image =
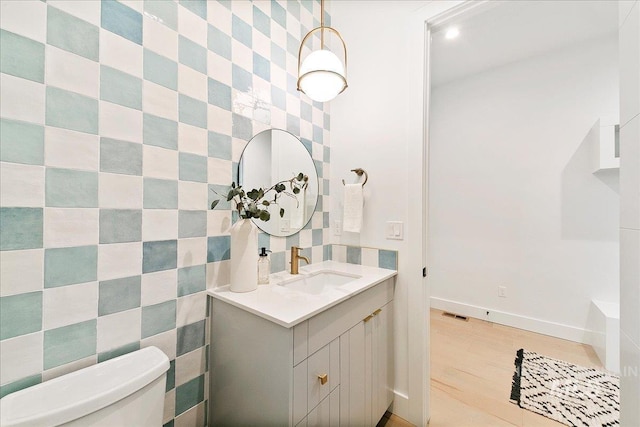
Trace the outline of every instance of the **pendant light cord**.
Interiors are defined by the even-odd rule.
[[[324,49],[324,0],[321,0],[321,25],[321,49]]]

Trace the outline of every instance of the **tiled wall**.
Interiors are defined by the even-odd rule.
[[[621,214],[620,219],[620,337],[621,399],[620,426],[640,426],[640,407],[638,403],[640,396],[640,1],[619,1],[620,97],[620,150],[621,154],[620,179]]]
[[[222,285],[228,280],[229,226],[233,218],[228,205],[208,211],[214,192],[229,184],[246,141],[264,128],[282,128],[298,136],[311,153],[320,176],[320,198],[313,219],[303,231],[286,239],[260,235],[260,244],[271,248],[273,271],[285,269],[288,247],[293,244],[309,249],[304,254],[319,262],[328,254],[329,113],[321,104],[313,103],[296,91],[297,53],[301,36],[319,23],[320,1],[53,1],[0,1],[1,140],[0,283],[0,391],[2,395],[139,348],[155,344],[170,356],[164,422],[173,425],[203,425],[206,415],[207,381],[206,287]]]
[[[398,251],[382,249],[336,244],[326,246],[325,253],[325,258],[340,262],[396,270],[398,269]]]

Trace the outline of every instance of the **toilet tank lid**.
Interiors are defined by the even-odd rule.
[[[57,425],[68,422],[104,408],[138,391],[164,374],[169,368],[169,359],[162,351],[155,347],[149,347],[76,371],[8,395],[0,400],[0,425],[4,427],[44,425]]]

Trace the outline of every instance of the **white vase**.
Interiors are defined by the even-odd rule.
[[[231,240],[230,245],[230,290],[234,292],[248,292],[257,289],[258,283],[258,228],[251,219],[239,219],[230,229]]]

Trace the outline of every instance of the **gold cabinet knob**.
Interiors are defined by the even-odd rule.
[[[363,319],[363,320],[365,323],[372,319],[375,316],[371,315],[368,315],[368,316]]]
[[[379,314],[382,310],[383,309],[378,309],[373,312],[373,316],[375,316]]]
[[[326,374],[319,374],[317,375],[321,385],[323,385],[327,383],[328,379],[328,375]]]

